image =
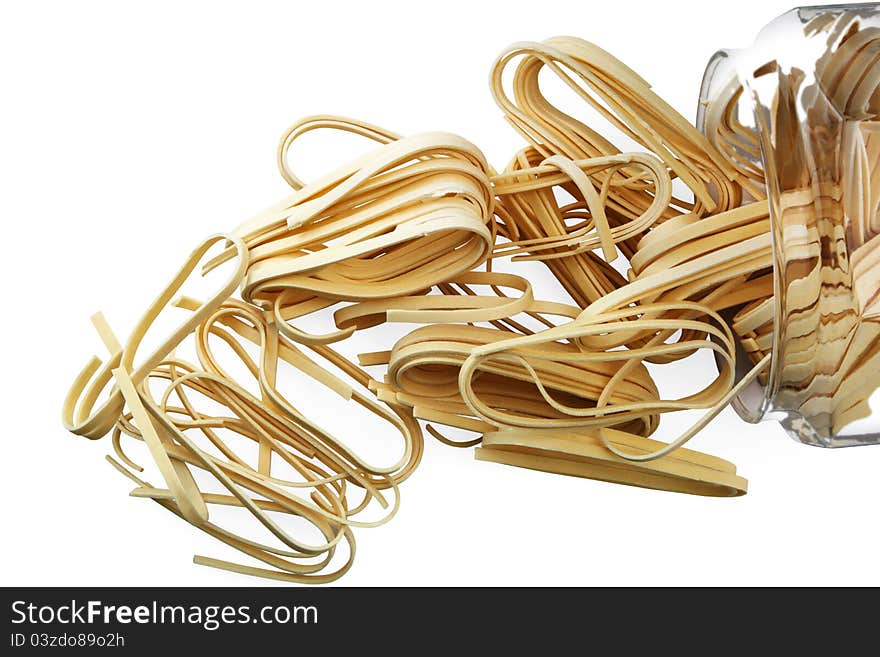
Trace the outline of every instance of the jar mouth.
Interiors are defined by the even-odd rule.
[[[877,393],[880,383],[880,312],[874,310],[880,276],[880,238],[880,67],[880,4],[798,8],[769,23],[748,50],[721,50],[710,59],[701,87],[697,126],[707,137],[715,133],[720,115],[732,110],[752,118],[751,135],[732,135],[725,152],[744,175],[761,172],[769,216],[774,294],[763,305],[739,310],[748,316],[748,327],[755,330],[758,314],[763,321],[758,341],[753,334],[742,335],[737,356],[737,376],[741,379],[756,361],[756,351],[772,355],[768,372],[745,388],[732,405],[744,420],[776,419],[800,442],[828,447],[880,442],[880,419],[870,411],[880,405]],[[750,139],[761,148],[748,149]],[[731,313],[734,324],[742,316]]]

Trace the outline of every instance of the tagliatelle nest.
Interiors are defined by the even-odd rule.
[[[730,110],[742,91],[732,86],[707,138],[651,91],[647,83],[610,54],[582,40],[566,37],[511,46],[495,63],[491,89],[508,122],[529,142],[500,173],[491,168],[476,145],[441,131],[405,137],[352,119],[312,116],[293,125],[280,141],[279,165],[294,193],[232,231],[205,240],[153,303],[123,344],[99,314],[93,319],[110,355],[91,361],[76,380],[63,407],[66,428],[94,440],[111,433],[115,456],[109,460],[136,484],[133,496],[149,498],[260,564],[256,566],[197,556],[197,563],[288,581],[323,583],[345,574],[355,555],[354,528],[377,526],[395,515],[399,487],[419,463],[423,446],[421,419],[432,435],[451,445],[475,446],[481,460],[652,488],[715,496],[743,495],[747,485],[729,462],[681,447],[769,364],[773,289],[771,234],[763,172],[741,153],[757,145]],[[388,426],[376,440],[399,442],[398,458],[389,464],[371,463],[312,418],[308,401],[286,398],[278,381],[290,366]],[[304,133],[325,129],[349,131],[378,142],[377,148],[313,182],[303,183],[288,166],[288,152]],[[663,396],[651,368],[682,360],[699,351],[711,352],[719,366],[711,382],[683,397]],[[569,303],[537,299],[528,277],[493,270],[493,263],[507,258],[542,262],[571,299]],[[544,96],[539,76],[544,69],[556,75],[608,124],[600,130],[562,112]],[[393,344],[378,344],[354,363],[330,346],[385,322],[421,324]],[[215,523],[209,510],[215,504],[242,508],[274,539],[272,544]],[[210,299],[174,298],[198,268],[205,274],[224,267],[232,272]],[[140,344],[161,313],[172,304],[189,312],[187,319],[148,355]],[[703,419],[667,443],[654,438],[664,413],[705,409]],[[126,447],[128,440],[143,441],[162,479],[148,483]],[[309,543],[280,520],[287,514],[308,521],[323,540]],[[607,128],[635,141],[645,152],[621,152],[605,134]],[[300,321],[316,314],[332,317],[333,330],[311,333]],[[750,373],[737,380],[735,372],[738,342],[755,361]],[[228,436],[253,443],[257,457],[245,457],[232,446]],[[474,433],[471,439],[452,440],[436,424]],[[786,218],[800,211],[795,196],[786,196]],[[187,343],[197,356],[191,363],[176,354]],[[860,142],[877,159],[875,134]],[[501,83],[506,68],[514,67],[510,92]],[[693,195],[673,193],[673,179],[682,182]],[[229,358],[249,379],[230,373]],[[363,368],[385,366],[380,379]],[[277,474],[279,461],[295,477]]]

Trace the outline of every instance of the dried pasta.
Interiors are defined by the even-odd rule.
[[[360,121],[323,114],[293,123],[279,141],[278,166],[292,193],[248,221],[199,245],[122,344],[99,313],[92,320],[109,353],[104,360],[92,359],[77,377],[63,406],[64,425],[72,433],[94,439],[111,435],[111,463],[135,484],[133,497],[150,499],[253,561],[249,564],[197,555],[200,564],[252,575],[304,583],[326,583],[344,575],[355,559],[355,533],[387,522],[397,512],[400,487],[422,460],[423,428],[449,446],[474,447],[479,460],[655,489],[722,497],[743,495],[748,486],[731,462],[682,447],[754,379],[781,387],[791,403],[832,431],[865,413],[865,390],[877,387],[876,316],[880,130],[843,126],[848,186],[806,184],[793,164],[779,169],[781,194],[772,206],[761,156],[766,135],[741,123],[737,111],[744,87],[732,79],[705,110],[705,135],[660,98],[639,75],[599,47],[571,36],[513,45],[497,58],[490,77],[492,93],[505,118],[527,142],[501,171],[492,168],[475,144],[442,131],[405,136]],[[375,464],[313,418],[309,405],[284,393],[283,378],[291,367],[353,409],[380,419],[399,449],[392,463]],[[860,119],[877,114],[876,60],[866,79],[857,78],[875,33],[846,34],[821,68],[833,104]],[[323,130],[347,131],[377,143],[371,151],[308,183],[292,171],[289,154],[303,134]],[[864,307],[847,306],[820,252],[830,240],[845,240],[826,219],[844,211],[855,217],[860,245],[846,273]],[[667,395],[655,379],[656,370],[700,352],[711,354],[718,366],[710,380],[687,394]],[[555,74],[606,125],[598,127],[558,109],[541,86],[541,71]],[[335,347],[383,323],[413,324],[405,335],[351,360]],[[537,298],[531,278],[501,268],[536,261],[551,273],[566,300]],[[172,306],[186,317],[152,353],[142,356],[143,337]],[[699,409],[703,417],[668,442],[656,439],[664,414]],[[230,274],[204,302],[178,294],[197,269],[204,275]],[[272,540],[225,526],[211,515],[217,506],[238,508]],[[773,231],[802,230],[803,238],[780,269],[773,252]],[[780,272],[787,290],[787,325],[794,335],[782,341],[775,311]],[[128,447],[142,442],[160,478],[149,483]],[[331,319],[334,328],[321,334],[303,328],[311,316]],[[321,539],[306,539],[282,518],[304,521]],[[774,121],[794,121],[784,93]],[[812,330],[832,311],[838,318],[828,333]],[[621,151],[610,132],[638,145],[640,152]],[[738,349],[752,361],[748,373],[737,375]],[[442,427],[465,432],[466,438],[449,438]],[[196,355],[190,361],[179,354],[186,346]]]

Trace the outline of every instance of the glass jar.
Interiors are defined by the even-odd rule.
[[[772,359],[768,370],[736,399],[733,406],[746,421],[777,419],[796,440],[812,445],[835,447],[880,443],[880,213],[880,4],[854,4],[793,9],[765,26],[750,49],[718,51],[710,60],[702,83],[697,125],[735,164],[752,199],[767,197],[772,228],[774,296],[741,311],[738,317],[742,342],[741,375],[768,350]]]

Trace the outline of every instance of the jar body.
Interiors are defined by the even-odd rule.
[[[704,133],[720,140],[745,176],[762,185],[769,207],[773,249],[774,296],[761,307],[747,309],[742,354],[755,360],[768,351],[773,355],[768,371],[736,400],[734,406],[745,420],[776,419],[799,442],[827,447],[880,443],[880,4],[797,8],[775,20],[762,31],[751,49],[719,52],[711,60],[704,77],[697,123]],[[736,112],[751,115],[748,127],[735,119]]]

